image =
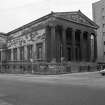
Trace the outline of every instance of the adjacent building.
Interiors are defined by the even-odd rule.
[[[98,57],[97,61],[100,63],[105,63],[105,1],[103,0],[101,0],[92,4],[93,12],[93,19],[94,21],[99,27],[97,31],[97,45],[98,51],[97,49],[98,53],[97,51]]]

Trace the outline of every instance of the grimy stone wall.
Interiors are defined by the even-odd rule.
[[[78,63],[54,63],[38,62],[32,62],[34,63],[28,62],[11,62],[5,63],[5,62],[1,64],[0,62],[0,72],[3,73],[21,73],[19,74],[23,73],[38,74],[60,74],[67,73],[82,72],[89,72],[96,71],[96,64],[92,64],[86,63],[82,64],[84,63],[79,64],[81,63],[76,64]]]

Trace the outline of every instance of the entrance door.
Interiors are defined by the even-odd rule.
[[[76,61],[79,61],[80,59],[80,49],[81,48],[77,47],[75,49],[75,55]]]

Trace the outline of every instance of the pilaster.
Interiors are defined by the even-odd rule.
[[[36,49],[37,51],[36,44],[37,43],[33,43],[33,59],[37,60],[35,59],[37,59],[37,55],[36,52],[37,52]]]
[[[81,30],[80,35],[80,51],[81,49],[80,54],[80,60],[83,61],[85,60],[84,56],[84,52],[83,43],[83,32]]]
[[[94,35],[94,61],[98,60],[97,59],[97,37],[98,36]]]
[[[43,60],[46,61],[46,53],[45,55],[46,51],[45,48],[46,50],[45,45],[45,40],[43,43]]]
[[[55,38],[56,36],[55,37],[56,33],[55,25],[51,25],[50,28],[51,26],[51,58],[52,60],[50,61],[56,61],[56,40]]]
[[[11,50],[11,61],[15,60],[13,58],[13,47]]]
[[[24,46],[24,50],[25,54],[24,52],[25,60],[27,60],[27,46]]]
[[[62,29],[62,35],[63,47],[63,53],[62,51],[64,59],[66,62],[67,58],[67,54],[66,41],[66,28],[64,26]]]
[[[20,58],[20,48],[18,46],[17,51],[17,59],[19,62]]]
[[[91,61],[91,35],[92,34],[88,33],[88,61]]]

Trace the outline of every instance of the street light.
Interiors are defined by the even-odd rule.
[[[30,60],[32,65],[32,75],[34,73],[33,66],[33,61],[35,61],[31,58]]]

